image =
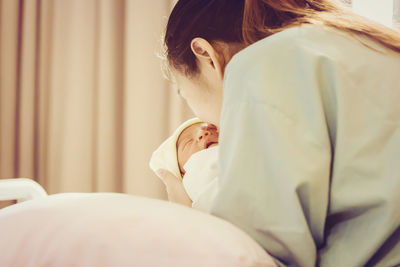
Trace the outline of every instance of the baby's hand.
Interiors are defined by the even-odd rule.
[[[157,175],[162,181],[165,184],[168,195],[168,197],[169,201],[187,206],[192,207],[192,202],[188,195],[187,194],[181,180],[177,177],[167,170],[163,169],[159,169],[156,173]]]

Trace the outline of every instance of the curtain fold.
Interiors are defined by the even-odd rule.
[[[36,179],[49,193],[70,192],[93,192],[104,191],[121,192],[165,199],[164,187],[150,170],[148,164],[152,151],[184,120],[193,115],[162,75],[159,60],[156,55],[160,50],[161,36],[173,1],[107,0],[0,0],[0,178],[25,177]]]

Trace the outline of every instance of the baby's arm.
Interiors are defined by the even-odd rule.
[[[167,192],[169,201],[187,206],[192,207],[192,202],[187,193],[180,179],[176,177],[170,172],[167,170],[161,169],[156,172],[156,173],[161,180],[162,180],[166,187]]]

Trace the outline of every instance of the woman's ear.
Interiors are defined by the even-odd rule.
[[[224,55],[206,40],[202,38],[194,38],[191,43],[191,49],[201,66],[210,67],[216,71],[218,75],[222,80],[225,66],[225,62]]]

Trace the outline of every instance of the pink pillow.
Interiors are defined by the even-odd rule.
[[[198,266],[232,267],[237,266],[276,266],[270,256],[254,241],[243,232],[231,224],[213,216],[182,206],[163,201],[121,194],[105,193],[82,194],[73,193],[54,195],[41,199],[24,202],[0,210],[0,266],[55,266],[59,267],[68,266],[136,266],[140,267],[171,266],[177,267]]]

